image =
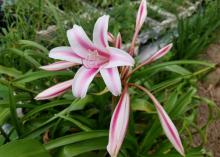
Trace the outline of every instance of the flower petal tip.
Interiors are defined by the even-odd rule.
[[[38,96],[38,95],[35,97],[33,98],[36,100],[40,100]]]
[[[115,43],[116,39],[115,39],[114,35],[109,32],[108,33],[108,37],[107,37],[109,42],[111,43]]]
[[[121,49],[122,45],[122,38],[120,33],[118,33],[116,40],[116,45],[115,43],[116,46],[114,47]]]

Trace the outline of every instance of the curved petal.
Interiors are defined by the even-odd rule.
[[[150,63],[155,61],[155,60],[159,59],[167,54],[171,49],[173,45],[172,43],[170,44],[169,44],[165,46],[159,50],[158,51],[154,48],[152,52],[155,52],[152,54],[153,53],[149,54],[147,54],[151,51],[148,51],[148,53],[145,52],[147,52],[146,50],[142,53],[141,54],[139,57],[142,65],[150,64]],[[142,59],[145,58],[146,58],[147,56],[147,59]]]
[[[79,25],[74,25],[72,29],[68,30],[67,33],[68,40],[70,44],[72,49],[74,49],[72,50],[78,54],[76,55],[82,56],[80,57],[86,58],[88,55],[89,51],[93,51],[95,48],[93,44],[86,34],[82,27],[78,26]]]
[[[72,90],[73,94],[75,97],[79,97],[81,98],[85,97],[88,89],[91,82],[95,76],[99,71],[99,69],[94,69],[96,68],[90,69],[85,68],[87,67],[82,66],[77,72],[74,77],[72,84]]]
[[[49,56],[50,58],[62,60],[71,62],[81,64],[82,62],[82,58],[75,53],[74,52],[71,47],[66,47],[62,46],[64,47],[58,47],[54,48],[50,51]]]
[[[55,85],[49,88],[38,94],[35,98],[37,100],[42,100],[51,99],[55,97],[59,96],[66,92],[68,90],[69,90],[72,85],[72,80],[68,80],[68,81],[63,82]]]
[[[109,132],[109,139],[107,147],[107,149],[111,157],[117,157],[119,151],[123,142],[124,138],[125,137],[129,119],[130,104],[130,100],[129,95],[126,90],[126,92],[123,92],[117,105],[112,116]]]
[[[64,61],[58,61],[60,62],[56,62],[48,65],[42,66],[39,68],[47,71],[57,71],[69,68],[70,67],[74,67],[72,66],[78,65],[78,64],[70,62]]]
[[[162,48],[158,51],[152,56],[150,57],[152,61],[154,61],[162,57],[168,53],[171,49],[173,46],[172,42],[171,44],[169,44]]]
[[[122,50],[117,48],[109,47],[108,49],[110,54],[110,58],[109,63],[107,63],[104,67],[106,68],[110,68],[120,66],[133,66],[134,64],[134,59],[126,52]]]
[[[147,92],[149,96],[155,105],[157,112],[159,116],[160,121],[162,125],[162,127],[167,137],[170,141],[176,150],[183,156],[185,156],[184,149],[182,145],[182,143],[178,132],[175,126],[168,115],[165,111],[161,105],[153,95],[149,92]]]
[[[104,48],[108,47],[108,25],[109,17],[108,15],[104,15],[104,16],[98,18],[98,19],[95,24],[93,32],[93,40],[94,44],[98,47]]]
[[[101,69],[100,72],[107,87],[112,94],[116,96],[120,95],[121,91],[121,82],[119,73],[117,67],[113,67],[115,68]]]
[[[146,0],[142,0],[140,4],[136,19],[136,29],[135,27],[136,30],[134,31],[139,31],[143,24],[146,18],[147,14],[147,4]]]

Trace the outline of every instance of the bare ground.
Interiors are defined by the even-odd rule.
[[[220,67],[219,65],[216,69],[209,73],[203,81],[199,83],[199,95],[203,97],[206,97],[214,101],[219,108],[220,106]],[[210,124],[207,129],[207,138],[205,144],[206,150],[211,151],[214,157],[220,157],[220,112],[215,109],[212,113],[214,119]],[[208,62],[212,62],[217,64],[220,65],[220,38],[216,41],[216,42],[210,45],[204,54]],[[198,126],[202,127],[207,122],[209,115],[209,110],[207,104],[201,104],[198,109],[198,113],[197,122]],[[194,146],[197,146],[201,144],[201,140],[198,135],[194,135]],[[220,31],[218,34],[220,35]]]

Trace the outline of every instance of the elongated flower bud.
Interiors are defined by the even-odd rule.
[[[109,32],[108,32],[107,36],[108,35],[107,37],[109,42],[114,43],[115,43],[115,39],[114,35]]]
[[[146,18],[147,14],[147,5],[146,0],[142,0],[140,4],[138,12],[136,18],[136,24],[135,31],[139,31],[141,28]]]
[[[120,33],[118,33],[116,40],[116,45],[115,43],[116,46],[114,47],[121,49],[122,45],[122,38]]]
[[[172,42],[171,44],[169,44],[165,46],[151,56],[147,59],[145,61],[144,60],[142,64],[148,64],[155,61],[160,58],[164,56],[170,51],[173,46]]]
[[[164,56],[165,55],[170,51],[173,46],[172,42],[171,44],[167,45],[159,50],[158,52],[154,54],[151,58],[152,61],[154,61]]]
[[[107,149],[111,157],[117,157],[119,151],[123,142],[126,132],[128,124],[129,118],[130,104],[129,95],[127,91],[124,91],[120,98],[120,99],[114,111],[111,121],[109,135],[109,140],[108,144]]]
[[[72,85],[73,80],[72,82],[72,80],[68,80],[68,81],[63,82],[55,85],[49,88],[38,94],[35,98],[37,100],[42,100],[51,99],[53,98],[61,95],[68,90],[69,90]]]
[[[182,143],[178,132],[175,126],[166,112],[161,105],[153,95],[149,92],[148,93],[148,94],[151,99],[155,105],[162,127],[167,137],[170,141],[176,150],[183,156],[185,156],[184,149],[182,145]]]

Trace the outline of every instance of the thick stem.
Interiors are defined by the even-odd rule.
[[[152,96],[151,92],[150,92],[145,88],[142,86],[132,83],[128,83],[128,86],[132,86],[137,88],[141,90],[147,94],[147,95],[151,97]]]
[[[146,62],[148,63],[145,62],[141,64],[134,68],[131,72],[127,74],[126,78],[129,78],[134,72],[138,70],[145,65],[151,62]]]
[[[134,54],[135,42],[136,42],[139,31],[140,30],[136,30],[133,36],[133,38],[129,49],[129,53],[132,57]]]

